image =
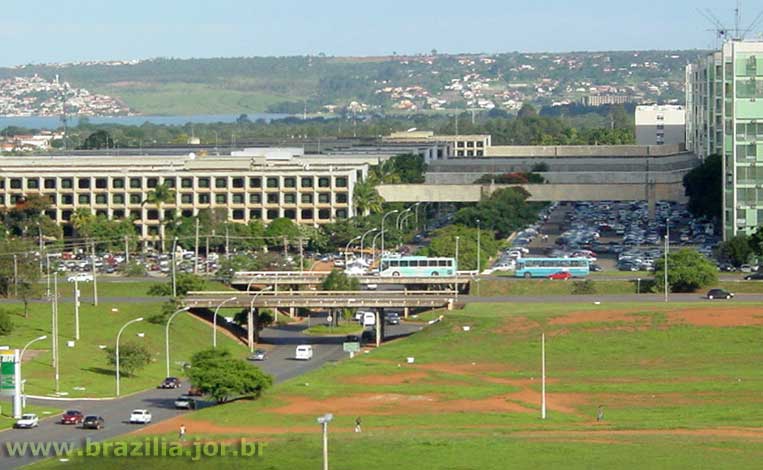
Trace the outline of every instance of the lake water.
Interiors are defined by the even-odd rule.
[[[140,125],[146,122],[154,124],[175,125],[183,125],[187,123],[202,124],[221,122],[229,123],[235,122],[240,115],[201,115],[179,116],[130,116],[108,117],[88,117],[89,122],[96,124],[105,124]],[[10,126],[15,126],[34,129],[55,129],[63,126],[59,117],[8,117],[0,116],[0,130]],[[287,114],[256,113],[247,115],[252,122],[263,118],[268,121],[289,117]],[[79,117],[71,117],[68,122],[72,126],[77,126]]]

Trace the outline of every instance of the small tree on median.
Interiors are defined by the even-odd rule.
[[[715,265],[705,257],[693,249],[682,249],[668,255],[668,284],[671,292],[692,292],[716,283],[718,279]],[[664,257],[656,263],[655,278],[655,288],[658,293],[664,290]]]
[[[225,402],[232,398],[244,397],[255,398],[272,385],[273,380],[271,376],[262,372],[259,368],[239,359],[234,359],[229,351],[218,349],[209,349],[193,354],[191,361],[191,367],[188,374],[192,384],[202,392],[209,395],[219,403]]]
[[[133,342],[129,342],[120,346],[120,373],[126,376],[131,376],[141,369],[148,365],[151,361],[151,353],[145,345]],[[108,363],[113,366],[116,366],[116,349],[109,347],[106,351]]]

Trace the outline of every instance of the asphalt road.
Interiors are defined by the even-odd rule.
[[[606,302],[619,303],[650,302],[665,303],[664,295],[650,294],[630,295],[575,295],[553,296],[516,296],[494,297],[462,296],[458,297],[458,303],[569,303]],[[711,302],[700,294],[669,294],[669,300],[673,302]],[[763,294],[737,294],[735,298],[729,301],[723,300],[716,300],[712,302],[736,302],[740,301],[763,302]]]
[[[132,425],[126,422],[132,409],[150,409],[154,424],[183,414],[188,411],[174,409],[174,399],[186,391],[189,384],[184,383],[181,389],[170,390],[154,389],[115,400],[98,401],[80,400],[60,401],[29,399],[28,403],[71,409],[79,409],[86,415],[101,415],[107,424],[101,431],[81,429],[77,426],[66,426],[58,423],[59,416],[41,421],[39,427],[31,430],[12,429],[0,432],[0,469],[14,469],[38,460],[32,456],[8,458],[4,442],[67,442],[80,446],[86,438],[96,441],[106,440],[138,429],[142,425]],[[328,362],[341,360],[349,355],[341,350],[344,337],[313,337],[302,334],[307,325],[292,325],[265,329],[261,334],[261,344],[270,350],[267,359],[256,364],[275,377],[275,381],[283,381],[300,375],[320,367]],[[409,334],[422,329],[420,324],[402,324],[386,327],[386,340]],[[300,344],[313,344],[314,356],[311,361],[298,361],[294,359],[295,347]],[[313,324],[320,322],[325,323],[325,317],[312,317]],[[213,402],[202,402],[199,407],[214,406]]]

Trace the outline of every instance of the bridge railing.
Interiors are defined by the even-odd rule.
[[[284,298],[288,297],[293,298],[340,297],[344,298],[351,297],[395,298],[404,297],[440,297],[455,294],[455,291],[448,290],[436,291],[376,291],[372,292],[366,291],[291,291],[287,290],[278,292],[268,291],[252,292],[248,294],[244,293],[229,291],[210,291],[188,292],[187,297],[212,298],[226,298],[235,297],[252,298],[255,294],[259,298]]]

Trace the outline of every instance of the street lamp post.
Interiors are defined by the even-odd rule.
[[[376,258],[376,241],[382,234],[381,230],[380,232],[375,235],[372,240],[372,266],[375,262]]]
[[[22,415],[26,400],[23,389],[23,380],[21,383],[22,391],[21,395],[17,394],[14,394],[13,409],[13,415],[14,419],[19,419]],[[21,373],[21,367],[24,354],[26,351],[33,343],[47,339],[47,335],[43,335],[32,340],[23,347],[19,355],[19,362],[17,365],[18,370],[17,375],[20,381]]]
[[[385,221],[388,216],[399,212],[399,210],[394,210],[389,212],[382,217],[381,232],[381,254],[383,257],[385,246]]]
[[[459,244],[460,236],[456,236],[455,239],[455,260],[456,274],[458,273],[458,269],[459,265],[458,261],[459,255]],[[455,294],[455,298],[457,302],[458,299],[458,285],[456,285]]]
[[[669,301],[669,297],[668,274],[668,264],[669,244],[670,229],[669,227],[670,221],[669,217],[666,221],[665,251],[664,260],[664,300],[667,304]]]
[[[348,254],[349,248],[352,243],[357,240],[361,240],[363,236],[357,236],[347,242],[346,247],[344,252],[345,258],[345,266],[346,268],[349,263],[349,259]]]
[[[254,352],[254,329],[255,327],[253,319],[254,317],[254,309],[253,305],[256,300],[258,296],[262,295],[263,293],[272,289],[272,286],[267,286],[255,294],[250,302],[250,312],[248,320],[248,335],[250,339],[248,342],[249,346],[250,352]]]
[[[415,207],[414,214],[415,212],[415,217],[416,229],[418,232],[419,228],[419,221],[418,208],[421,204],[421,206],[425,206],[427,202],[421,201],[417,203],[416,203],[414,207]]]
[[[402,247],[403,239],[401,220],[407,214],[411,213],[414,206],[411,206],[398,214],[396,218],[396,228],[400,235],[398,246],[398,251]]]
[[[178,237],[174,237],[173,241],[172,250],[171,263],[172,261],[172,269],[171,273],[172,277],[172,294],[173,298],[177,298],[177,293],[176,270],[176,258]]]
[[[219,311],[223,306],[225,304],[231,301],[236,300],[236,297],[232,297],[225,300],[218,305],[215,310],[213,316],[213,348],[216,348],[217,346],[216,334],[217,328],[216,322]]]
[[[361,241],[360,246],[361,256],[365,261],[364,248],[364,238],[369,234],[379,230],[378,228],[373,228],[365,232],[361,237]]]
[[[115,353],[116,357],[116,396],[119,397],[120,395],[120,365],[119,344],[120,338],[125,328],[131,324],[143,321],[143,317],[139,317],[128,322],[122,326],[118,333],[116,341],[116,349]]]
[[[476,219],[478,231],[477,234],[477,258],[476,262],[477,268],[477,274],[479,277],[480,271],[481,273],[480,266],[481,262],[480,258],[481,254],[481,249],[480,240],[481,230],[480,219]]]
[[[328,470],[329,466],[328,465],[328,423],[332,421],[333,416],[330,412],[326,414],[317,418],[317,422],[322,425],[323,447],[323,470]]]
[[[174,312],[169,318],[166,324],[165,329],[165,342],[166,364],[166,377],[170,377],[170,361],[169,338],[169,329],[171,322],[177,314],[190,310],[190,307],[185,307]]]

